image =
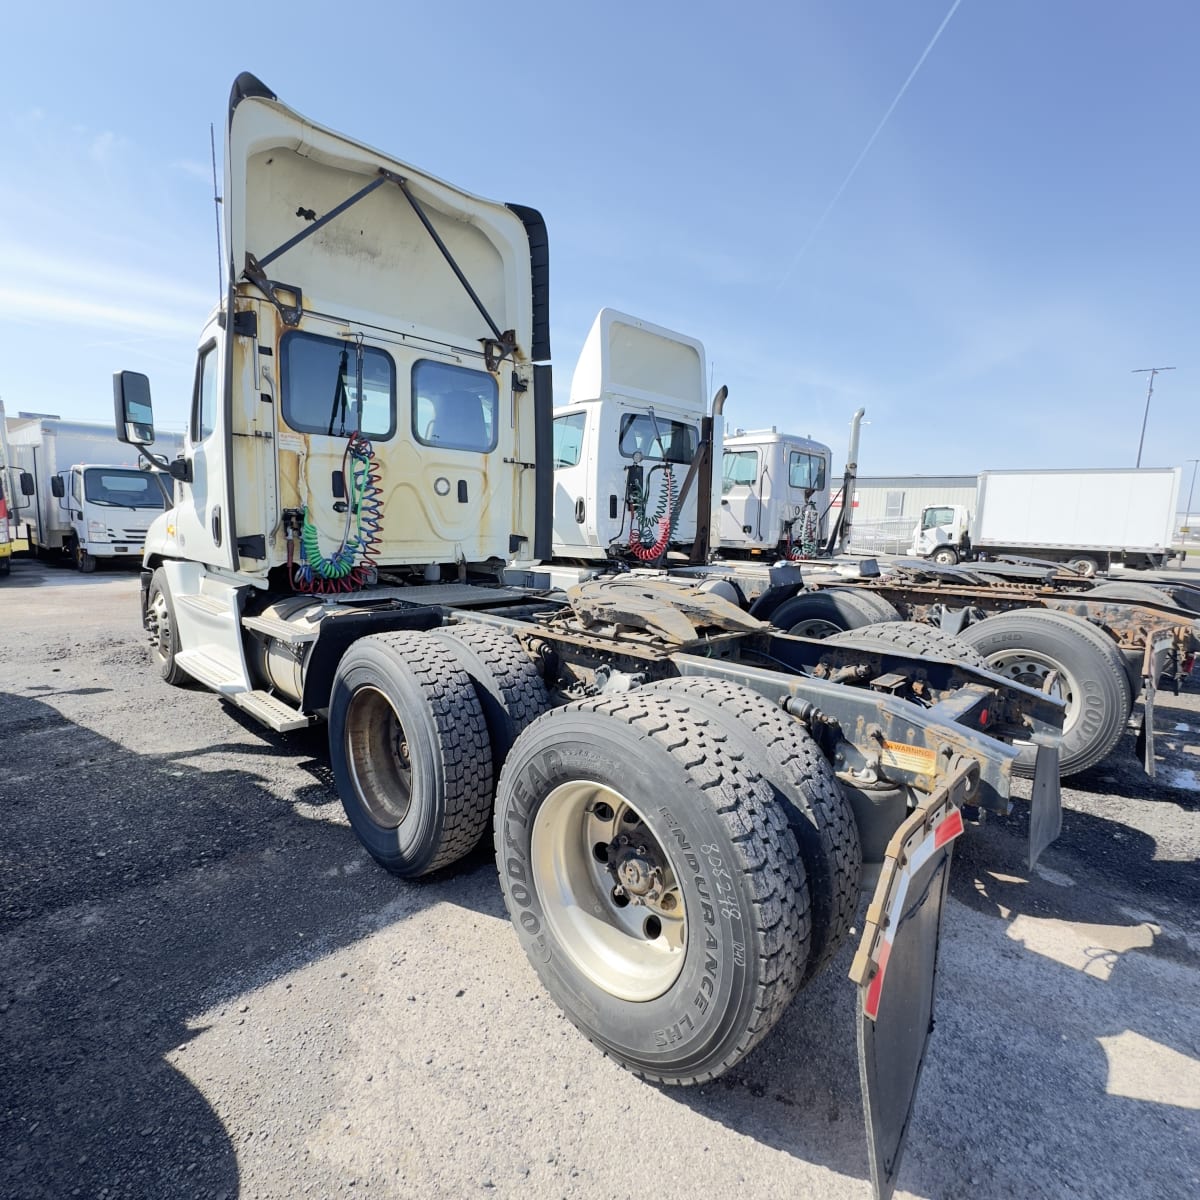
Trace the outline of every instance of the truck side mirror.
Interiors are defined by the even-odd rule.
[[[115,428],[118,441],[136,446],[152,445],[155,439],[149,378],[144,374],[128,371],[115,372],[113,378]]]
[[[61,499],[65,497],[65,486],[63,478],[59,475],[51,477],[51,489],[52,495],[56,498]]]
[[[35,494],[35,484],[31,473],[27,471],[21,471],[19,477],[19,485],[22,496],[30,497]]]

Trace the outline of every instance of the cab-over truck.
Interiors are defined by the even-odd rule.
[[[877,880],[854,962],[869,1156],[877,1195],[892,1190],[931,1022],[936,957],[952,842],[962,829],[963,806],[1006,810],[1018,736],[1041,744],[1034,817],[1049,838],[1059,818],[1056,746],[1062,704],[930,649],[926,655],[896,641],[832,644],[790,637],[691,580],[629,575],[546,589],[537,561],[550,553],[553,496],[547,233],[535,209],[485,201],[301,117],[246,73],[232,87],[226,139],[224,217],[230,268],[228,292],[200,336],[191,422],[181,460],[158,463],[176,479],[176,505],[151,526],[144,555],[142,612],[153,655],[167,683],[195,680],[280,732],[326,720],[333,776],[354,832],[379,864],[409,879],[455,862],[492,827],[501,884],[517,936],[546,987],[573,1022],[605,1052],[644,1078],[677,1085],[711,1080],[748,1054],[849,933],[862,889]],[[113,380],[119,434],[153,460],[153,413],[147,377],[120,371]]]

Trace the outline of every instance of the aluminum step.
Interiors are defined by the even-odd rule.
[[[288,732],[309,727],[313,719],[294,708],[276,696],[263,690],[232,694],[228,698],[237,706],[250,714],[276,732]]]
[[[281,642],[292,645],[309,643],[317,641],[319,630],[315,627],[310,627],[268,616],[246,616],[242,618],[242,624],[246,629],[269,636]]]
[[[232,696],[246,691],[245,684],[240,674],[233,670],[219,657],[203,648],[180,651],[176,657],[176,663],[199,683],[223,695]]]

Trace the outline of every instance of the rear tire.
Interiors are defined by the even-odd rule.
[[[860,628],[880,621],[879,598],[873,596],[867,599],[863,593],[851,588],[836,587],[800,593],[784,602],[771,614],[770,623],[791,635],[820,639],[841,631]]]
[[[991,671],[1040,689],[1053,669],[1060,674],[1056,692],[1068,702],[1060,754],[1060,775],[1064,777],[1081,772],[1103,760],[1119,741],[1132,709],[1132,694],[1124,662],[1115,642],[1080,618],[1047,610],[1021,609],[992,616],[966,629],[960,637],[983,655]],[[1020,757],[1014,767],[1017,773],[1030,778],[1033,772],[1036,749],[1031,743],[1020,747]]]
[[[504,761],[519,734],[550,706],[549,695],[536,665],[514,636],[500,629],[467,621],[435,630],[429,635],[449,649],[460,666],[470,678],[481,706],[488,732],[494,776],[497,781]]]
[[[1142,581],[1107,581],[1089,589],[1086,593],[1087,597],[1110,598],[1115,600],[1142,601],[1160,604],[1167,604],[1200,614],[1200,591],[1185,585],[1162,584],[1158,586]]]
[[[646,690],[660,690],[687,697],[694,710],[702,708],[724,724],[729,736],[742,740],[751,760],[772,787],[796,839],[805,868],[811,901],[811,945],[803,982],[818,974],[836,953],[852,926],[858,902],[862,868],[862,850],[854,814],[833,770],[804,725],[750,689],[734,683],[702,677],[679,677],[651,684]]]
[[[1095,578],[1099,571],[1099,565],[1096,559],[1089,556],[1078,556],[1068,560],[1066,565],[1074,570],[1082,577],[1086,579]]]
[[[486,723],[472,681],[443,642],[426,634],[403,631],[364,637],[352,644],[343,656],[334,677],[329,708],[329,750],[337,790],[355,834],[374,859],[392,873],[411,879],[448,865],[470,852],[486,828],[491,804],[493,775]]]
[[[976,647],[956,636],[935,627],[913,622],[888,622],[834,635],[827,640],[834,642],[850,640],[874,642],[884,651],[892,649],[907,651],[941,660],[959,661],[971,666],[988,670],[986,660]]]
[[[546,988],[573,1023],[604,1052],[647,1079],[668,1084],[700,1083],[715,1078],[744,1057],[772,1028],[797,990],[809,949],[808,891],[796,843],[767,784],[721,725],[689,710],[686,698],[642,691],[577,702],[544,714],[517,739],[502,775],[496,801],[495,842],[505,903],[522,946]]]

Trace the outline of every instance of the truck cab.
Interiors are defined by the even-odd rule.
[[[773,427],[767,430],[739,431],[725,440],[721,484],[719,535],[721,554],[736,556],[815,554],[825,539],[830,501],[830,448],[800,435],[781,434]]]
[[[971,513],[961,505],[943,504],[925,507],[913,532],[912,544],[907,552],[911,555],[930,558],[934,561],[951,566],[969,553],[970,543]]]
[[[57,503],[58,521],[70,529],[65,542],[82,571],[94,570],[98,560],[122,558],[136,560],[142,553],[146,535],[153,521],[170,506],[169,481],[158,471],[90,463],[75,465],[51,478],[51,492]]]
[[[568,403],[554,412],[554,557],[565,561],[602,562],[613,555],[649,562],[659,560],[673,547],[690,546],[695,538],[700,489],[693,484],[684,495],[682,490],[699,450],[702,424],[707,411],[705,353],[700,341],[607,307],[596,316],[576,366]]]

